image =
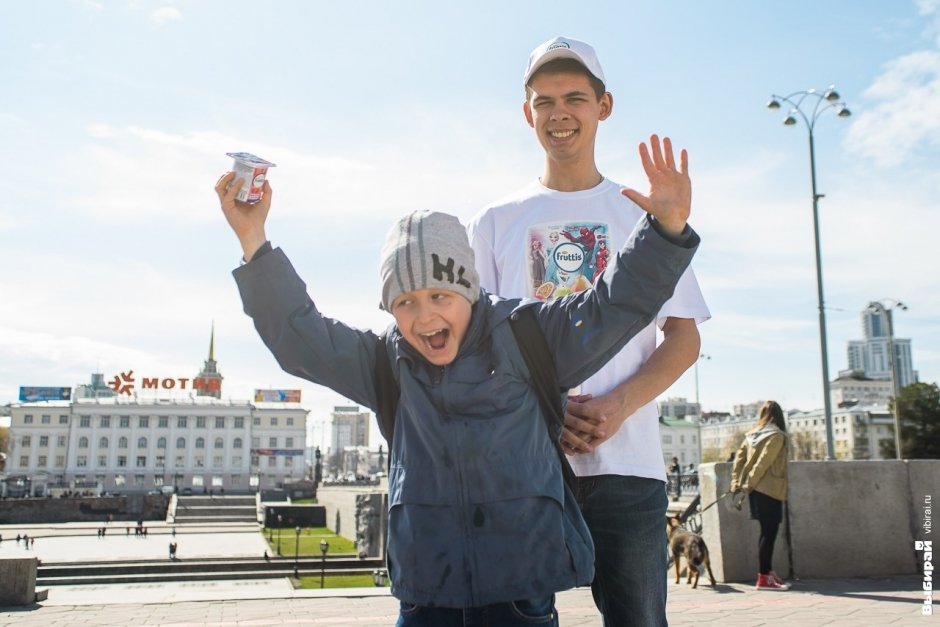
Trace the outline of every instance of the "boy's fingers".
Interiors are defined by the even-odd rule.
[[[669,137],[665,137],[663,141],[665,154],[665,162],[668,169],[675,170],[676,168],[676,164],[675,162],[671,140]]]
[[[686,149],[682,149],[680,152],[680,164],[681,170],[680,170],[683,174],[688,175],[689,171],[688,170],[688,153]]]
[[[663,158],[662,147],[658,135],[652,134],[650,137],[650,151],[651,149],[653,163],[656,169],[661,170],[665,168],[666,164]]]

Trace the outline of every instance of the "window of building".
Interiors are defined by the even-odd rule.
[[[251,466],[256,467],[260,465],[260,456],[256,455],[252,455],[250,459]]]
[[[37,464],[38,467],[46,467],[48,463],[48,461],[47,456],[43,455],[39,455],[38,457]]]
[[[110,416],[102,415],[100,418],[100,427],[105,428],[109,428],[110,426]]]
[[[134,480],[134,486],[137,487],[144,487],[144,479],[145,479],[144,475],[135,475]]]
[[[130,416],[120,416],[119,423],[119,427],[122,428],[129,428],[130,426]]]
[[[107,456],[105,455],[99,455],[97,459],[97,466],[100,467],[106,467],[107,465]]]
[[[87,437],[83,436],[79,439],[78,444],[78,448],[83,449],[87,449],[89,446],[89,441]]]
[[[163,475],[155,475],[153,478],[153,485],[156,487],[161,487],[164,485],[165,479]]]
[[[126,482],[125,476],[121,475],[116,475],[115,474],[114,479],[115,486],[121,486],[125,485],[125,480]]]
[[[79,426],[82,428],[90,428],[91,424],[91,416],[86,415],[84,416],[80,416]]]
[[[49,437],[45,435],[39,437],[39,446],[42,447],[48,447],[48,443]]]
[[[204,449],[205,447],[205,442],[204,438],[200,437],[196,439],[195,445],[196,449]]]
[[[185,438],[181,437],[179,437],[176,441],[176,448],[179,449],[184,449],[186,446]]]
[[[158,428],[168,428],[169,417],[167,416],[160,416],[158,419]]]
[[[251,439],[251,446],[254,448],[260,448],[260,437],[254,435]]]
[[[24,417],[24,421],[23,419],[24,424],[33,424],[33,420],[34,418],[32,414],[25,414]]]
[[[285,443],[285,447],[288,448],[293,448],[294,438],[292,437],[287,437]]]
[[[146,456],[137,456],[136,461],[136,466],[139,467],[146,467]]]
[[[204,416],[200,416],[196,418],[196,428],[201,428],[199,429],[205,428],[206,424],[206,420]]]
[[[224,442],[222,438],[216,438],[214,442],[214,448],[217,449],[224,449]]]
[[[59,455],[56,458],[55,467],[57,468],[61,468],[65,466],[65,456]]]
[[[662,440],[663,444],[672,444],[672,439],[673,441],[672,435],[662,435]]]
[[[239,429],[243,429],[244,427],[244,418],[242,417],[235,417],[234,422],[234,428]]]
[[[684,434],[680,434],[680,444],[684,444],[685,443],[685,439]]]
[[[241,466],[242,462],[242,457],[240,456],[233,456],[232,459],[232,466],[236,468]]]
[[[105,480],[105,475],[100,474],[96,474],[95,477],[95,483],[103,485]]]
[[[101,437],[99,440],[99,444],[98,448],[101,449],[106,449],[108,448],[109,442],[107,437]]]
[[[201,476],[193,476],[192,481],[193,487],[202,487],[204,483],[203,477]]]
[[[127,456],[125,455],[119,455],[117,458],[117,466],[120,467],[126,467],[127,465]]]
[[[223,457],[221,456],[214,456],[213,459],[213,467],[216,468],[221,468],[223,465]]]
[[[204,467],[204,462],[203,457],[197,455],[194,459],[194,463],[195,467],[201,468]]]
[[[19,464],[21,468],[25,468],[29,466],[29,460],[28,456],[21,456],[20,459],[20,464]]]
[[[242,485],[241,484],[241,476],[239,475],[231,475],[230,480],[230,485],[234,487]]]
[[[139,448],[147,448],[148,443],[146,437],[141,437],[138,439],[137,446]]]
[[[271,426],[277,426],[278,424],[278,418],[276,417],[271,417],[270,422]]]
[[[255,426],[260,426],[261,422],[260,417],[256,417],[258,416],[252,418],[252,424]]]
[[[268,457],[268,466],[271,467],[276,467],[277,463],[277,459],[275,456],[272,456]]]
[[[161,468],[165,467],[165,457],[163,456],[156,456],[156,467]]]
[[[66,436],[62,435],[58,436],[57,437],[57,445],[58,447],[62,447],[66,445]]]
[[[88,463],[88,460],[86,455],[78,455],[77,458],[76,463],[77,467],[87,467]]]
[[[224,429],[225,427],[225,418],[223,417],[216,417],[215,420],[215,428],[218,429]]]
[[[180,428],[186,428],[187,426],[187,417],[183,416],[179,416],[177,420],[177,427]]]
[[[183,456],[176,456],[175,461],[175,466],[178,467],[182,467],[184,464],[184,460]]]
[[[62,425],[68,424],[68,415],[60,415],[59,418],[59,424]]]
[[[235,438],[233,441],[233,448],[236,449],[241,449],[243,445],[243,442],[241,438]]]
[[[119,438],[118,447],[120,449],[124,449],[128,448],[128,438],[123,436]]]
[[[292,467],[293,465],[293,457],[288,456],[284,458],[284,462],[286,467]]]
[[[269,447],[272,448],[276,448],[277,446],[277,437],[270,437],[269,440]]]
[[[42,415],[41,418],[41,424],[47,425],[51,424],[51,415]]]
[[[142,428],[149,428],[149,417],[147,416],[141,416],[139,419],[139,427]]]
[[[167,443],[166,437],[160,437],[157,441],[157,448],[163,450],[161,449],[166,449]]]
[[[288,417],[287,416],[286,421],[287,426],[293,426],[294,424],[294,418],[292,417]]]

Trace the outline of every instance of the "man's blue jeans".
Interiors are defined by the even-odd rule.
[[[554,608],[554,595],[550,595],[537,600],[502,603],[481,607],[465,609],[422,607],[403,602],[400,603],[400,614],[395,627],[533,627],[537,626],[558,627],[559,623],[557,613]]]
[[[665,516],[668,504],[664,483],[654,479],[612,475],[578,477],[577,498],[595,544],[595,563],[596,573],[592,588],[594,599],[607,627],[626,627],[631,625],[653,627],[666,625],[666,553]]]

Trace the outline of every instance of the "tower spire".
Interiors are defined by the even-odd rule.
[[[214,319],[212,322],[210,338],[210,343],[208,361],[214,361]]]

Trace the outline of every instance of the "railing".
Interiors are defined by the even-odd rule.
[[[667,474],[667,482],[666,487],[667,493],[673,500],[677,500],[681,496],[690,496],[699,494],[699,485],[698,472],[685,474]]]

